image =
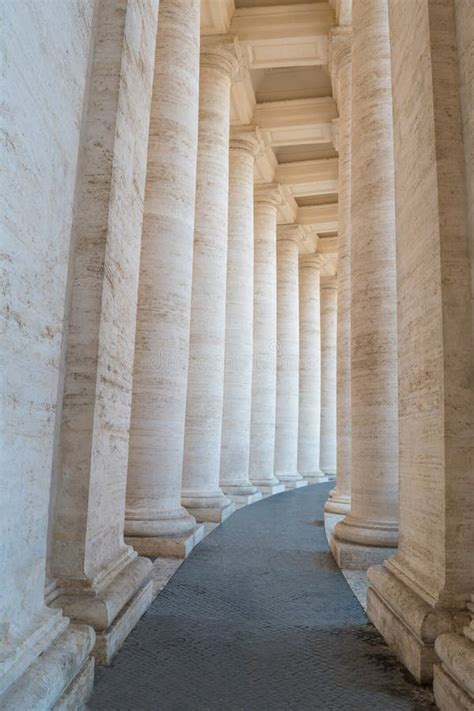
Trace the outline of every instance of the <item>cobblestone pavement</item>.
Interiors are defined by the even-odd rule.
[[[320,484],[276,495],[237,511],[202,542],[184,562],[135,628],[110,668],[98,670],[94,694],[89,706],[92,711],[306,711],[390,711],[434,709],[430,692],[415,685],[389,651],[367,618],[328,550],[323,523],[323,505],[332,484]]]

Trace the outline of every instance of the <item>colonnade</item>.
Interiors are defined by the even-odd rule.
[[[97,3],[98,12],[87,19],[95,29],[83,53],[91,57],[90,79],[82,85],[86,109],[63,119],[81,127],[75,147],[79,156],[64,191],[69,201],[62,242],[54,243],[51,254],[60,266],[54,294],[49,294],[49,262],[41,247],[34,267],[38,275],[37,301],[45,295],[38,368],[55,372],[37,390],[39,411],[47,401],[51,415],[43,427],[33,411],[31,430],[22,436],[24,455],[36,460],[23,469],[16,453],[21,480],[13,517],[3,534],[5,595],[0,606],[0,628],[6,632],[1,674],[2,708],[16,711],[65,703],[72,708],[88,695],[93,680],[93,661],[107,665],[152,600],[151,559],[157,556],[185,557],[203,536],[205,522],[221,522],[240,505],[335,474],[335,383],[336,285],[320,289],[321,257],[300,254],[304,231],[299,224],[281,224],[282,186],[275,182],[254,184],[254,163],[265,144],[257,124],[230,126],[230,89],[242,62],[241,48],[235,35],[200,36],[200,0],[150,0],[139,4],[118,0]],[[39,495],[32,500],[28,480],[34,468]],[[45,443],[42,459],[32,443],[37,436]],[[19,540],[26,536],[20,563],[15,563]],[[52,298],[56,307],[55,325],[50,327]],[[66,239],[68,220],[72,225],[72,239]],[[35,337],[31,326],[25,344]],[[23,355],[25,373],[32,368]],[[326,368],[327,387],[320,386]]]
[[[368,615],[412,675],[423,684],[433,681],[437,705],[445,711],[474,708],[474,649],[472,627],[474,563],[473,405],[472,272],[473,223],[465,199],[472,194],[472,94],[467,87],[473,76],[472,54],[467,49],[474,34],[474,19],[468,2],[410,2],[359,0],[352,4],[352,26],[336,28],[331,34],[332,70],[338,86],[339,224],[337,391],[337,480],[325,507],[332,552],[341,568],[368,570],[369,587],[367,597]]]
[[[81,1],[80,12],[72,1],[38,9],[44,28],[61,27],[52,53],[27,13],[13,13],[8,25],[12,57],[21,45],[43,61],[48,80],[26,83],[14,61],[6,98],[13,124],[7,145],[6,205],[11,215],[5,253],[6,334],[5,395],[8,406],[4,442],[6,496],[2,496],[0,704],[5,710],[78,708],[91,689],[95,662],[108,664],[152,600],[151,557],[185,557],[204,535],[204,522],[220,523],[238,507],[272,494],[337,477],[325,507],[331,549],[340,568],[368,570],[368,615],[417,681],[433,682],[437,703],[445,711],[474,708],[474,649],[473,322],[474,178],[473,15],[470,0],[353,0],[351,14],[343,0],[333,0],[339,25],[330,30],[328,64],[339,115],[332,124],[339,158],[337,275],[327,273],[316,232],[310,250],[296,201],[288,212],[288,192],[273,173],[257,180],[256,162],[268,148],[268,136],[255,120],[231,121],[232,89],[241,78],[249,48],[232,33],[201,34],[201,0]],[[36,136],[51,136],[47,149],[29,143]]]

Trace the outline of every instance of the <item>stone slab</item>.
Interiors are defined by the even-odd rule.
[[[307,486],[308,482],[305,480],[298,480],[294,481],[287,481],[283,482],[286,490],[291,490]]]
[[[187,507],[188,511],[195,517],[196,521],[203,523],[208,522],[221,523],[237,510],[234,501],[223,508],[201,508]]]
[[[436,703],[440,711],[474,711],[474,698],[466,692],[456,680],[439,664],[434,665],[433,687]]]
[[[124,641],[151,603],[153,598],[153,580],[148,580],[138,592],[132,598],[114,621],[114,623],[103,633],[97,634],[93,654],[96,659],[98,664],[104,665],[108,665],[122,645]]]
[[[82,711],[86,709],[86,703],[92,692],[94,679],[95,662],[94,658],[89,658],[78,675],[73,680],[61,697],[57,703],[52,709],[52,711]]]
[[[259,491],[255,493],[248,495],[237,495],[227,494],[237,506],[248,505],[256,502],[262,500],[262,493]]]
[[[339,567],[348,570],[365,570],[374,565],[380,565],[387,559],[396,554],[397,549],[371,546],[365,546],[348,543],[332,537],[331,544],[331,549]]]
[[[204,538],[204,528],[201,523],[189,534],[185,536],[167,537],[126,537],[125,542],[132,546],[142,555],[154,558],[159,557],[186,558],[197,544]]]
[[[266,486],[264,485],[258,486],[259,490],[263,497],[270,496],[275,494],[284,492],[286,489],[284,484],[280,483],[281,484],[275,484]]]

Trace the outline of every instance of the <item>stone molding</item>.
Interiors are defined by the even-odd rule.
[[[267,183],[254,186],[254,202],[259,204],[264,203],[277,207],[283,203],[285,199],[285,196],[280,183]]]
[[[256,157],[264,148],[264,144],[262,136],[258,126],[250,124],[249,125],[235,126],[231,126],[230,133],[229,150],[244,150],[249,152],[252,156]]]

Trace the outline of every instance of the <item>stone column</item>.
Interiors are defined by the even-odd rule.
[[[277,224],[277,209],[282,200],[281,187],[276,183],[255,186],[254,195],[254,290],[253,335],[254,349],[252,383],[250,450],[249,470],[252,483],[256,485],[263,494],[279,493],[285,489],[275,476],[274,471],[276,397],[277,327],[277,268],[276,264]]]
[[[395,550],[398,540],[398,419],[397,396],[397,343],[394,179],[390,57],[387,3],[376,0],[359,0],[353,8],[352,93],[352,265],[351,288],[352,307],[351,338],[352,368],[351,372],[352,424],[352,483],[351,510],[347,517],[336,525],[334,531],[340,567],[366,568],[371,563],[382,561]]]
[[[140,552],[154,556],[185,556],[201,534],[195,528],[195,519],[180,505],[181,491],[191,298],[197,143],[199,55],[199,0],[163,0],[160,9],[150,130],[137,323],[126,520],[125,529],[128,541]]]
[[[152,91],[157,6],[151,18],[143,6],[123,2],[121,7],[108,3],[100,3],[95,52],[91,67],[89,97],[83,120],[83,167],[76,184],[77,199],[73,229],[74,252],[70,272],[70,300],[67,321],[63,402],[59,436],[58,461],[51,530],[50,573],[60,594],[53,603],[73,619],[91,624],[96,630],[95,657],[107,664],[152,600],[151,563],[124,543],[124,522],[139,264],[147,160],[146,155]],[[148,60],[143,68],[140,53]],[[144,29],[136,34],[137,24]]]
[[[337,392],[336,386],[337,354],[337,277],[322,277],[321,282],[321,413],[320,436],[320,469],[327,477],[334,477],[336,473],[336,422]]]
[[[414,676],[423,683],[430,681],[439,656],[442,665],[436,668],[435,693],[441,709],[473,709],[474,688],[472,683],[473,645],[462,632],[469,624],[469,604],[474,586],[474,474],[473,470],[474,424],[473,345],[469,240],[471,232],[467,215],[466,184],[458,57],[460,33],[456,31],[453,3],[428,0],[423,3],[389,3],[395,145],[399,361],[400,467],[400,546],[397,555],[369,571],[368,614]],[[468,2],[460,22],[472,22],[472,8]]]
[[[253,267],[254,251],[253,190],[255,157],[262,145],[258,130],[253,126],[232,127],[231,133],[229,163],[229,195],[226,306],[224,389],[220,471],[220,483],[223,490],[237,503],[251,503],[261,498],[261,493],[249,480],[249,464],[253,339]]]
[[[303,479],[297,468],[298,450],[299,384],[299,310],[298,287],[298,255],[301,238],[300,227],[295,224],[279,226],[277,234],[277,380],[276,403],[275,460],[275,473],[279,480],[289,489],[307,485],[307,481]]]
[[[229,177],[229,129],[231,80],[237,69],[240,55],[238,42],[231,36],[204,38],[201,54],[197,187],[194,244],[191,327],[183,473],[183,504],[201,521],[221,521],[235,509],[231,500],[225,496],[219,486],[220,454],[223,407],[227,250]]]
[[[83,4],[79,13],[77,3],[40,3],[36,5],[16,4],[2,6],[2,110],[2,129],[9,138],[2,143],[2,174],[0,196],[2,220],[1,354],[0,539],[0,659],[0,709],[7,711],[77,707],[84,705],[92,687],[95,661],[89,657],[96,636],[88,625],[72,625],[59,609],[52,609],[45,604],[45,580],[53,458],[62,376],[62,347],[75,193],[82,146],[81,123],[87,88],[87,77],[93,57],[97,15],[91,2]],[[57,35],[51,38],[52,28],[58,28]]]
[[[338,289],[337,312],[337,362],[336,385],[337,392],[336,419],[336,487],[330,493],[324,509],[328,514],[345,515],[350,509],[351,475],[351,109],[352,77],[351,52],[352,33],[350,28],[340,27],[332,31],[330,59],[331,74],[334,78],[339,111],[338,150],[339,154],[338,203],[338,270],[337,277]]]
[[[299,266],[299,316],[300,338],[299,396],[298,459],[298,470],[310,484],[328,480],[319,467],[320,457],[321,388],[321,315],[320,292],[320,271],[322,264],[321,256],[316,254],[300,255]]]

